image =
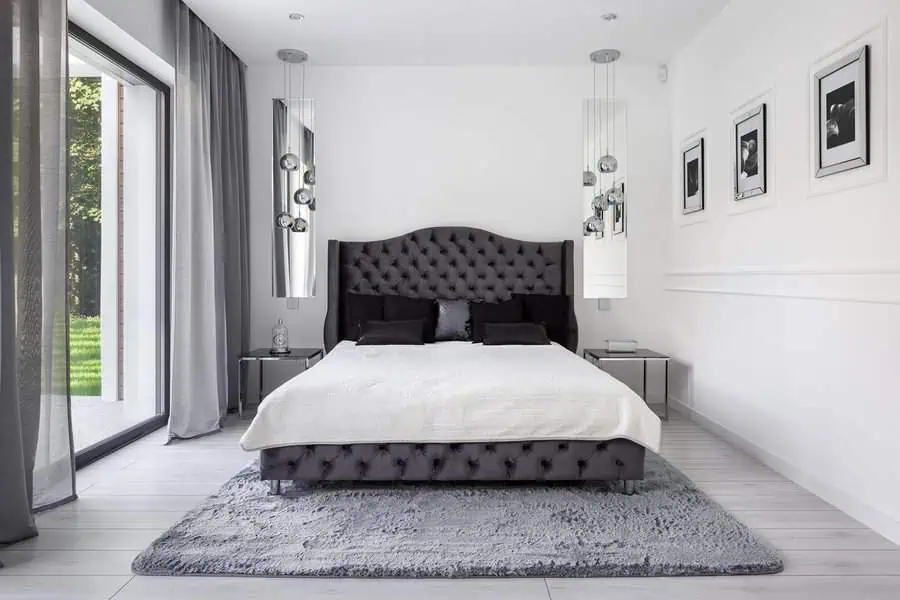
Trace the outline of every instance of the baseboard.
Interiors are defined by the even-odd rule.
[[[670,407],[700,426],[754,457],[781,474],[865,525],[894,543],[900,545],[900,523],[880,510],[771,453],[685,404],[678,399],[670,396]]]

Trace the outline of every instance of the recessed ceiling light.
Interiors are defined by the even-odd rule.
[[[618,16],[616,13],[607,13],[602,15],[602,18],[606,21],[611,22],[617,20]]]
[[[304,19],[304,15],[300,13],[290,13],[289,15],[289,19],[295,21],[301,21]]]

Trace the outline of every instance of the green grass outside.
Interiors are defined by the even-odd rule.
[[[71,395],[76,396],[101,396],[100,317],[84,317],[72,315],[70,319],[70,377]]]

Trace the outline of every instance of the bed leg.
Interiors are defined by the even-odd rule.
[[[630,496],[630,495],[634,495],[635,491],[635,480],[623,480],[623,494]]]
[[[270,495],[275,495],[277,496],[282,494],[281,480],[270,480]]]

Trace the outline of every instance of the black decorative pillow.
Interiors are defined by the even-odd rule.
[[[391,295],[385,295],[384,300],[384,321],[424,320],[424,337],[425,343],[433,343],[435,339],[435,330],[437,318],[436,306],[434,300]]]
[[[525,321],[544,324],[547,330],[548,338],[562,345],[566,345],[567,331],[569,319],[569,298],[562,295],[527,294],[521,295],[524,305]]]
[[[547,345],[551,343],[547,336],[546,328],[542,325],[533,323],[489,323],[484,324],[484,332],[483,345]]]
[[[384,296],[367,294],[360,294],[348,292],[345,304],[344,323],[343,327],[344,339],[355,340],[359,339],[361,324],[371,320],[384,320]]]
[[[524,304],[521,296],[517,295],[508,300],[496,303],[482,302],[470,302],[470,308],[472,323],[472,340],[477,343],[483,340],[485,323],[518,323],[524,321]]]
[[[362,326],[361,333],[357,345],[424,345],[424,320],[419,318],[414,320],[394,321],[379,321],[373,320],[365,322]]]
[[[436,301],[437,307],[437,324],[435,330],[435,341],[466,341],[471,340],[471,319],[468,300],[451,300],[439,299]]]

